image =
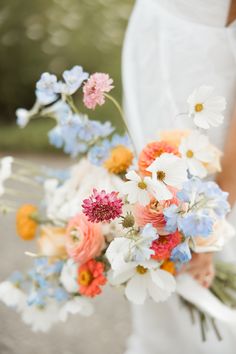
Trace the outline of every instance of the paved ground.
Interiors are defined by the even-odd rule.
[[[130,330],[130,316],[129,307],[126,301],[114,290],[108,288],[103,297],[96,300],[96,313],[89,318],[82,318],[78,316],[73,317],[64,325],[61,324],[56,326],[47,334],[33,334],[21,321],[18,315],[12,310],[0,303],[0,354],[89,354],[122,354],[125,347],[125,342]],[[15,233],[15,227],[13,216],[0,217],[0,281],[4,280],[13,270],[27,268],[31,261],[23,254],[25,250],[30,248],[29,244],[24,243],[18,239]],[[30,160],[43,163],[52,164],[56,167],[63,167],[68,165],[68,160],[52,157],[42,158],[44,157],[26,157]]]

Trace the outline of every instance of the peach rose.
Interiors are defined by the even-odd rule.
[[[190,134],[190,130],[169,130],[165,131],[161,131],[160,134],[160,139],[165,141],[171,144],[177,148],[178,148],[180,144],[182,139]]]
[[[38,240],[37,240],[40,251],[40,254],[50,257],[64,257],[67,255],[65,245],[65,238],[66,230],[63,228],[61,228],[53,226],[42,226],[40,232],[40,236]]]
[[[212,252],[219,251],[223,248],[224,244],[228,242],[231,238],[235,236],[235,230],[231,224],[227,221],[223,219],[216,222],[213,227],[213,231],[211,235],[208,237],[194,237],[192,240],[191,248],[192,248],[194,252],[198,253],[207,252]]]
[[[69,256],[75,260],[73,261],[83,264],[94,257],[99,256],[104,246],[105,241],[101,229],[101,225],[89,222],[84,214],[79,214],[72,218],[69,223],[66,232],[66,249]]]

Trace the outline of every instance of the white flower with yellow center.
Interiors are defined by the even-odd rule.
[[[127,263],[122,267],[118,270],[112,272],[110,279],[110,283],[115,286],[125,284],[125,294],[129,301],[133,302],[135,304],[143,304],[148,297],[150,297],[156,302],[164,301],[175,291],[176,285],[175,278],[169,273],[159,268],[159,263],[153,260],[151,260],[144,262],[133,262]]]
[[[132,204],[137,202],[143,206],[146,206],[150,201],[153,190],[152,181],[150,177],[145,177],[143,178],[140,176],[134,171],[131,171],[126,174],[126,178],[129,180],[123,185],[123,193],[128,196],[127,197],[128,202]]]
[[[188,98],[187,102],[189,106],[189,116],[193,118],[195,125],[200,128],[207,129],[211,127],[216,127],[220,125],[223,121],[224,117],[222,113],[225,109],[226,105],[226,101],[224,97],[218,96],[213,95],[213,87],[209,86],[202,86],[197,89],[195,89],[193,93]]]
[[[146,170],[152,173],[152,186],[153,194],[157,200],[168,200],[172,198],[172,194],[168,187],[173,187],[181,190],[183,184],[187,179],[187,168],[185,160],[179,157],[172,154],[167,153],[163,153],[160,157],[156,158],[156,159]]]
[[[202,135],[196,131],[194,131],[187,137],[183,138],[179,147],[179,151],[181,154],[183,159],[185,159],[188,167],[188,169],[191,175],[203,178],[207,176],[207,172],[206,164],[213,163],[215,156],[208,139],[205,135]]]

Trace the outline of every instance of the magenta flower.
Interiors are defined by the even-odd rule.
[[[103,189],[100,193],[95,188],[92,195],[89,198],[84,200],[82,206],[83,212],[88,218],[88,220],[94,223],[103,222],[109,222],[117,217],[121,216],[123,203],[121,199],[117,197],[118,193],[114,191],[110,193],[106,193]]]
[[[113,81],[109,76],[108,74],[102,73],[96,73],[90,76],[90,77],[85,84],[84,83],[83,90],[84,96],[83,101],[86,107],[90,109],[95,109],[96,105],[103,105],[105,102],[105,98],[104,93],[107,93],[111,91],[111,89],[115,86],[112,86]]]

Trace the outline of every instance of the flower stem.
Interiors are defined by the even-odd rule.
[[[105,97],[107,97],[114,105],[117,109],[120,114],[121,117],[125,127],[128,133],[133,146],[136,156],[137,158],[137,154],[134,142],[132,138],[132,136],[129,129],[125,116],[121,106],[116,99],[112,96],[106,93],[105,92]]]
[[[66,101],[71,108],[74,113],[76,114],[80,114],[80,113],[76,106],[72,97],[71,96],[67,96],[66,99]]]

